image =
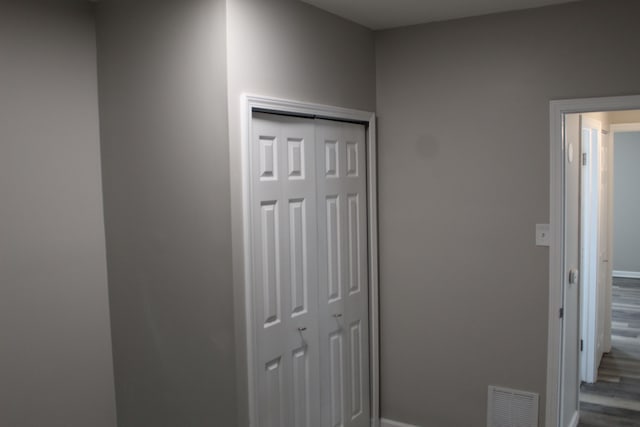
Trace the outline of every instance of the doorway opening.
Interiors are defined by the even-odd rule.
[[[640,199],[637,185],[640,181],[637,165],[640,160],[640,110],[629,110],[565,115],[565,143],[579,147],[580,247],[580,279],[578,284],[580,315],[579,339],[580,384],[579,395],[580,425],[621,425],[640,422],[640,386],[637,381],[637,369],[640,365],[640,298],[635,297],[640,291],[640,273],[634,272],[640,269],[640,236],[635,235],[638,228],[636,221],[640,212]],[[567,175],[573,170],[572,166],[567,166]]]
[[[634,328],[621,321],[628,315],[628,290],[622,292],[614,280],[613,220],[614,216],[614,138],[620,129],[628,130],[631,123],[640,121],[640,105],[640,96],[553,101],[551,105],[551,215],[549,343],[547,402],[547,426],[576,427],[581,422],[598,422],[612,425],[621,420],[640,420],[639,400],[619,366],[640,361],[640,340],[637,354],[632,351]],[[614,298],[623,298],[623,302],[615,301],[612,324],[612,283],[616,290]]]

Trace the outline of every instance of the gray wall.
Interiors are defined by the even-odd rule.
[[[614,204],[613,211],[614,239],[613,256],[614,270],[640,273],[640,192],[638,188],[640,181],[640,132],[623,132],[615,134],[614,145]]]
[[[108,263],[119,427],[235,426],[236,413],[233,310],[229,197],[229,171],[226,104],[225,5],[223,0],[108,0],[98,6],[98,37],[102,154]]]
[[[90,6],[86,1],[16,0],[0,2],[0,197],[0,425],[26,427],[115,427],[116,421],[108,305],[106,264],[99,152],[99,133],[94,22]]]
[[[236,292],[236,325],[238,352],[238,386],[240,391],[239,426],[247,424],[246,392],[246,373],[244,321],[242,218],[240,143],[240,101],[242,93],[248,93],[373,111],[375,107],[375,69],[373,33],[362,27],[295,0],[229,0],[228,5],[228,55],[230,147],[234,265],[234,285]]]
[[[548,249],[534,246],[535,224],[549,221],[549,103],[551,99],[640,94],[640,28],[637,24],[640,3],[634,0],[586,1],[553,7],[432,24],[376,33],[377,111],[379,118],[379,197],[380,213],[382,413],[385,417],[425,426],[484,425],[486,417],[486,389],[490,383],[541,393],[541,420],[545,409],[548,308]],[[624,67],[611,67],[624,57]]]

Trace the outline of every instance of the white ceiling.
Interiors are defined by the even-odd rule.
[[[539,7],[564,3],[579,0],[300,0],[375,30],[384,29],[430,22],[447,20],[480,15]]]

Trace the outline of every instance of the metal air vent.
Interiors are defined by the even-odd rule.
[[[538,416],[539,394],[494,386],[489,386],[488,391],[487,427],[538,427]]]

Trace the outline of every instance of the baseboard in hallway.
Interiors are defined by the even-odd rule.
[[[381,426],[379,427],[420,427],[418,426],[390,420],[382,418],[381,421]]]

